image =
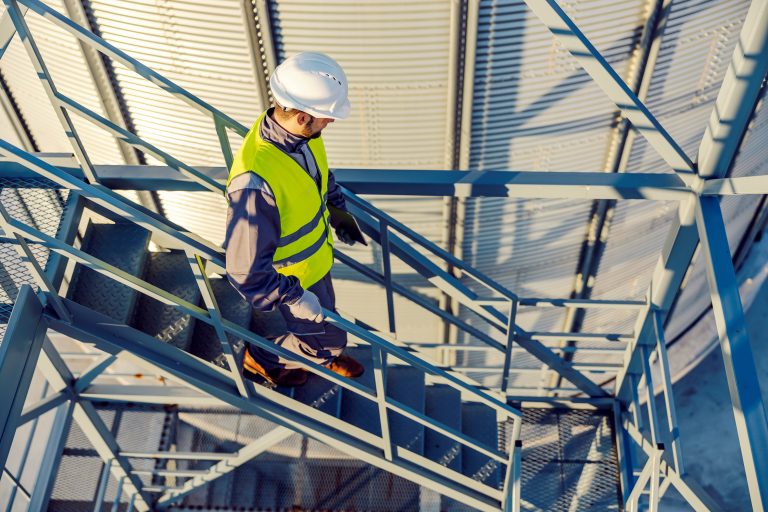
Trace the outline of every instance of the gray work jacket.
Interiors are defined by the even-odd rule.
[[[225,240],[227,275],[232,284],[258,311],[272,311],[278,304],[294,302],[301,297],[303,290],[297,278],[280,274],[272,267],[273,257],[280,235],[280,219],[273,192],[267,183],[255,173],[249,172],[237,176],[229,185],[227,192],[229,200]],[[272,143],[293,159],[317,182],[317,167],[310,153],[304,149],[309,139],[289,133],[271,118],[272,108],[259,126],[261,138]],[[346,207],[342,191],[329,171],[327,203],[345,211]]]

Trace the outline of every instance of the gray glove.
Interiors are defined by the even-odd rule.
[[[296,302],[287,305],[292,315],[297,319],[309,320],[315,322],[321,322],[323,319],[322,307],[317,296],[309,290],[305,290],[301,297]]]

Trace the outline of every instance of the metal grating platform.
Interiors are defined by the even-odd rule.
[[[43,179],[0,178],[0,201],[11,217],[35,227],[47,234],[55,236],[58,232],[61,221],[67,210],[69,191],[55,188],[53,182]],[[0,341],[4,336],[7,323],[18,293],[19,287],[25,284],[36,285],[26,268],[21,262],[13,243],[3,235],[0,239]],[[48,249],[37,244],[29,243],[30,247],[43,268],[47,265],[49,254]]]
[[[619,499],[618,464],[613,439],[612,417],[608,414],[590,410],[538,409],[525,409],[521,438],[523,442],[522,463],[522,498],[525,510],[557,511],[592,510],[619,510]]]

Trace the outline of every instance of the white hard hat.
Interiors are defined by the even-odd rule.
[[[351,109],[348,97],[348,85],[344,71],[336,61],[325,54],[313,52],[302,52],[285,60],[275,70],[270,79],[270,87],[276,101],[283,107],[297,109],[316,117],[342,119],[347,117]]]

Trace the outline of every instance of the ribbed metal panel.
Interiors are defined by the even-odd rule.
[[[118,2],[96,0],[91,2],[93,13],[103,37],[146,65],[248,126],[261,110],[255,78],[250,59],[243,14],[240,2],[213,3],[193,0],[160,3],[129,0]],[[142,137],[187,163],[194,165],[222,165],[223,160],[212,120],[124,67],[116,64],[116,74],[138,133]],[[239,137],[233,136],[233,146],[239,146]]]
[[[11,91],[16,99],[34,137],[43,152],[73,152],[71,147],[37,76],[25,49],[17,35],[0,62],[0,67]],[[94,83],[76,39],[51,23],[30,11],[25,17],[50,73],[58,90],[99,114],[104,115]],[[75,126],[94,163],[123,163],[114,138],[90,123],[73,115]],[[48,6],[65,13],[62,1],[48,1]]]
[[[247,126],[258,116],[262,107],[251,59],[246,27],[241,2],[208,2],[196,0],[157,3],[135,0],[116,2],[95,0],[90,2],[95,19],[104,38],[138,60]],[[189,165],[223,165],[223,158],[212,120],[119,64],[114,69],[138,135]],[[226,208],[223,198],[207,193],[176,193],[160,192],[159,197],[165,213],[172,220],[217,243],[223,242]],[[241,140],[239,136],[230,134],[233,152],[239,147]]]
[[[470,168],[548,171],[602,171],[606,165],[606,152],[611,140],[616,107],[522,1],[487,0],[480,3],[473,104],[479,106],[471,120]],[[465,260],[521,296],[568,297],[572,289],[581,246],[585,238],[591,201],[547,200],[523,201],[489,198],[467,200],[462,254]],[[644,25],[647,6],[637,2],[574,1],[561,5],[622,76],[629,74],[632,52],[636,50],[638,34],[635,27]],[[524,308],[519,311],[518,322],[524,329],[561,330],[565,310]],[[478,354],[467,358],[468,365],[493,364],[487,356]],[[502,362],[498,356],[492,356],[494,364]],[[520,375],[516,380],[522,385],[526,378]],[[538,375],[527,380],[538,382]]]
[[[331,127],[327,139],[330,161],[337,167],[370,167],[420,169],[440,169],[446,167],[450,142],[445,138],[446,124],[452,122],[448,95],[448,83],[451,78],[451,63],[449,59],[451,2],[443,0],[423,0],[406,2],[339,0],[332,2],[313,0],[299,0],[290,2],[270,2],[273,28],[279,60],[306,50],[323,52],[333,56],[343,67],[349,80],[352,111],[350,118]]]
[[[702,2],[680,1],[673,4],[646,102],[650,109],[690,156],[695,156],[724,75],[732,56],[749,2]],[[634,201],[621,201],[617,205],[610,233],[592,293],[592,298],[616,298],[617,289],[628,298],[640,299],[644,296],[677,207],[675,203],[649,203]],[[686,286],[697,292],[682,295],[670,327],[674,324],[687,327],[703,310],[709,302],[705,275],[700,264],[696,266],[691,283]],[[653,149],[641,137],[637,137],[629,161],[628,172],[669,172],[668,167]],[[586,331],[613,331],[617,329],[631,330],[634,320],[629,313],[589,311],[582,329]],[[729,224],[728,229],[732,245],[741,239],[744,228]],[[680,332],[678,328],[671,328],[667,334],[668,339]],[[752,206],[746,212],[745,217],[751,218]],[[744,206],[754,201],[746,197]]]

